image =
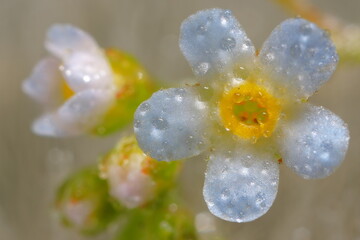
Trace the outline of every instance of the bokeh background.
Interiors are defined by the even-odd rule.
[[[178,45],[179,26],[186,17],[200,9],[218,7],[231,9],[258,49],[274,27],[289,16],[283,9],[269,0],[85,0],[0,0],[0,218],[0,240],[35,240],[86,239],[77,234],[60,226],[53,216],[51,209],[51,203],[56,186],[73,170],[97,161],[97,157],[111,148],[120,134],[105,138],[85,137],[58,140],[36,136],[30,132],[30,123],[40,112],[40,108],[21,92],[21,83],[30,73],[36,62],[46,55],[43,45],[44,36],[48,27],[55,23],[71,23],[84,29],[96,38],[101,46],[119,48],[136,55],[151,73],[159,79],[173,81],[192,76],[190,69],[180,51]],[[335,174],[323,180],[304,180],[292,173],[285,165],[281,165],[280,186],[276,201],[268,213],[254,222],[239,224],[216,220],[216,226],[227,239],[307,240],[312,239],[340,240],[347,239],[360,240],[360,109],[359,105],[360,75],[360,65],[340,65],[333,78],[310,101],[316,104],[323,105],[339,115],[349,124],[351,136],[350,147],[345,161]],[[196,213],[207,212],[202,196],[203,175],[205,168],[205,163],[199,159],[186,163],[184,171],[180,179],[182,192],[187,203]],[[315,4],[322,9],[351,22],[360,24],[360,0],[315,0]],[[107,233],[94,239],[110,239]]]

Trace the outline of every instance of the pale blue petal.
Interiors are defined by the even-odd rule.
[[[211,121],[208,116],[208,107],[205,103],[200,101],[193,90],[185,88],[173,88],[155,92],[151,98],[141,104],[136,111],[135,116],[134,129],[138,143],[144,152],[153,158],[162,161],[167,161],[188,158],[200,154],[203,150],[207,148],[209,143],[207,134],[210,130],[209,123]]]
[[[218,217],[228,221],[237,222],[246,222],[254,220],[265,214],[272,205],[277,193],[279,180],[279,169],[278,165],[271,154],[264,153],[258,148],[249,147],[243,143],[234,147],[223,147],[214,150],[210,157],[205,177],[205,183],[203,192],[204,198],[211,213]]]
[[[349,140],[349,132],[346,124],[336,115],[330,111],[322,107],[314,106],[306,103],[298,112],[294,117],[283,124],[282,134],[280,142],[281,148],[281,154],[285,164],[295,171],[296,173],[305,178],[323,178],[328,176],[336,170],[342,162],[347,151]]]
[[[270,36],[264,44],[259,56],[260,61],[264,72],[270,79],[275,88],[284,89],[283,92],[285,91],[299,99],[307,98],[320,88],[322,84],[329,80],[335,69],[338,61],[338,56],[334,45],[326,32],[312,23],[300,18],[286,20],[273,30]]]
[[[200,11],[189,17],[182,23],[180,31],[180,47],[184,55],[191,66],[195,74],[199,77],[210,76],[216,73],[221,73],[230,71],[234,68],[246,68],[252,62],[255,52],[254,46],[248,38],[238,22],[229,10],[215,9]]]

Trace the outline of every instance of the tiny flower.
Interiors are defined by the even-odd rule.
[[[64,182],[57,192],[56,203],[56,209],[63,222],[68,226],[76,229],[85,234],[96,234],[102,230],[113,220],[117,213],[110,200],[110,196],[107,194],[108,188],[106,181],[99,178],[97,170],[93,168],[87,168],[76,173]]]
[[[254,220],[267,212],[273,203],[277,193],[279,180],[279,163],[283,162],[303,178],[323,178],[333,173],[343,160],[348,147],[349,135],[347,126],[338,116],[326,109],[304,102],[328,80],[337,66],[338,58],[335,47],[325,32],[312,23],[300,18],[288,19],[275,28],[258,54],[238,22],[228,10],[212,9],[198,12],[182,22],[179,46],[198,79],[199,83],[192,87],[172,88],[156,92],[136,109],[134,127],[139,145],[145,153],[157,160],[166,161],[190,158],[206,151],[209,156],[203,193],[209,209],[214,215],[226,220],[236,222],[246,222]]]
[[[108,180],[110,190],[110,195],[119,201],[123,205],[128,208],[134,208],[142,206],[152,200],[163,190],[170,187],[173,179],[176,175],[178,163],[171,163],[159,162],[145,155],[139,147],[134,136],[130,136],[122,138],[116,147],[103,158],[100,164],[100,171],[101,177]]]
[[[101,135],[112,132],[128,123],[132,120],[131,114],[142,101],[150,96],[152,89],[148,75],[138,63],[130,56],[115,50],[108,50],[104,52],[90,35],[79,29],[69,25],[54,25],[48,31],[45,45],[51,56],[43,59],[35,67],[31,76],[23,82],[23,88],[24,92],[41,104],[44,109],[44,114],[34,122],[32,129],[36,134],[55,137],[73,136],[88,133]]]

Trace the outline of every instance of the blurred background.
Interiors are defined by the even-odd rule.
[[[41,109],[21,91],[21,83],[30,73],[36,62],[46,55],[43,45],[45,33],[48,27],[55,23],[70,23],[79,27],[90,33],[102,47],[115,47],[134,54],[157,79],[176,81],[182,78],[191,77],[192,73],[178,47],[179,26],[186,17],[201,9],[217,7],[231,9],[258,49],[262,43],[277,24],[291,16],[279,6],[268,0],[175,0],[171,1],[159,0],[60,0],[0,0],[0,204],[0,240],[54,240],[63,239],[72,240],[85,238],[68,229],[64,229],[52,216],[51,205],[56,187],[67,175],[74,170],[97,161],[98,156],[112,148],[120,134],[105,138],[81,137],[70,139],[55,139],[40,137],[31,133],[30,126],[33,119],[40,113]],[[360,111],[359,107],[360,73],[360,64],[346,65],[339,65],[334,77],[309,101],[315,104],[325,106],[343,118],[349,125],[351,137],[350,146],[346,159],[337,172],[324,180],[303,180],[281,164],[280,186],[277,198],[269,212],[254,222],[239,224],[216,220],[216,225],[227,239],[266,239],[270,240],[289,239],[299,240],[320,239],[335,240],[349,239],[360,240],[360,137]],[[186,163],[180,180],[182,193],[187,203],[195,213],[207,212],[202,193],[205,165],[200,159]],[[360,24],[360,0],[313,0],[314,4],[323,10],[334,14],[350,22]],[[92,239],[109,239],[107,233]]]

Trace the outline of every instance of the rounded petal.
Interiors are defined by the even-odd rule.
[[[61,24],[56,24],[49,29],[47,33],[47,37],[45,45],[49,52],[62,59],[63,60],[69,56],[73,54],[73,52],[80,52],[97,53],[99,52],[99,48],[95,40],[87,33],[78,28],[71,25]]]
[[[59,120],[55,112],[51,114],[46,114],[35,120],[32,126],[32,130],[35,134],[43,136],[52,137],[68,137],[76,135],[80,134],[79,133],[79,132],[69,129]]]
[[[23,83],[22,88],[24,92],[37,101],[42,104],[50,108],[55,106],[59,104],[61,100],[61,79],[62,77],[59,70],[60,62],[54,58],[50,57],[42,60],[36,65],[30,77],[26,79]]]
[[[204,198],[211,213],[218,217],[228,221],[237,222],[247,222],[258,218],[267,212],[275,199],[277,192],[279,180],[279,169],[271,154],[262,153],[260,149],[253,149],[245,145],[239,145],[235,147],[225,147],[220,149],[216,149],[210,156],[210,158],[205,176],[205,183],[203,192]]]
[[[273,30],[270,36],[264,44],[259,56],[262,67],[265,72],[271,79],[273,84],[277,84],[276,87],[285,88],[291,91],[290,95],[295,95],[298,99],[307,98],[320,88],[319,87],[329,79],[336,68],[338,60],[338,56],[334,45],[326,32],[312,23],[300,18],[286,20]]]
[[[283,125],[281,140],[281,154],[285,163],[299,175],[305,178],[323,178],[328,176],[335,171],[344,159],[348,147],[349,139],[349,132],[346,124],[336,115],[323,107],[313,106],[307,103],[296,115],[295,119],[291,119]]]
[[[255,52],[254,46],[248,38],[238,22],[229,10],[215,9],[200,11],[189,17],[182,23],[180,31],[180,47],[185,57],[191,66],[195,74],[201,77],[206,76],[210,76],[215,73],[230,71],[235,67],[240,68],[248,66],[249,62],[252,62]]]
[[[79,53],[75,53],[70,57],[68,57],[61,68],[63,75],[67,82],[74,91],[78,92],[87,89],[93,89],[91,88],[101,89],[110,88],[114,86],[112,72],[108,63],[102,54],[91,54],[80,52]]]
[[[145,153],[155,159],[168,161],[188,158],[200,154],[203,150],[207,148],[209,143],[207,133],[210,128],[208,113],[208,107],[205,103],[201,102],[191,89],[181,88],[172,88],[155,92],[151,98],[141,104],[138,108],[135,113],[134,131],[139,145]]]
[[[32,128],[35,133],[39,135],[55,137],[65,137],[78,135],[91,130],[101,121],[103,116],[113,103],[114,97],[114,93],[110,91],[89,89],[76,94],[66,102],[55,112],[44,115],[35,121]]]
[[[78,92],[86,89],[97,88],[108,88],[113,87],[114,84],[112,71],[108,62],[104,54],[95,41],[89,34],[77,28],[70,25],[54,25],[48,30],[46,45],[47,49],[62,60],[63,64],[61,68],[64,77],[67,81],[72,90]]]
[[[92,128],[96,126],[101,120],[103,116],[108,110],[113,103],[114,99],[114,93],[111,91],[90,89],[90,90],[83,91],[78,93],[68,100],[64,105],[60,107],[57,113],[59,120],[63,124],[68,128],[76,132],[80,131],[81,132],[88,131]]]

